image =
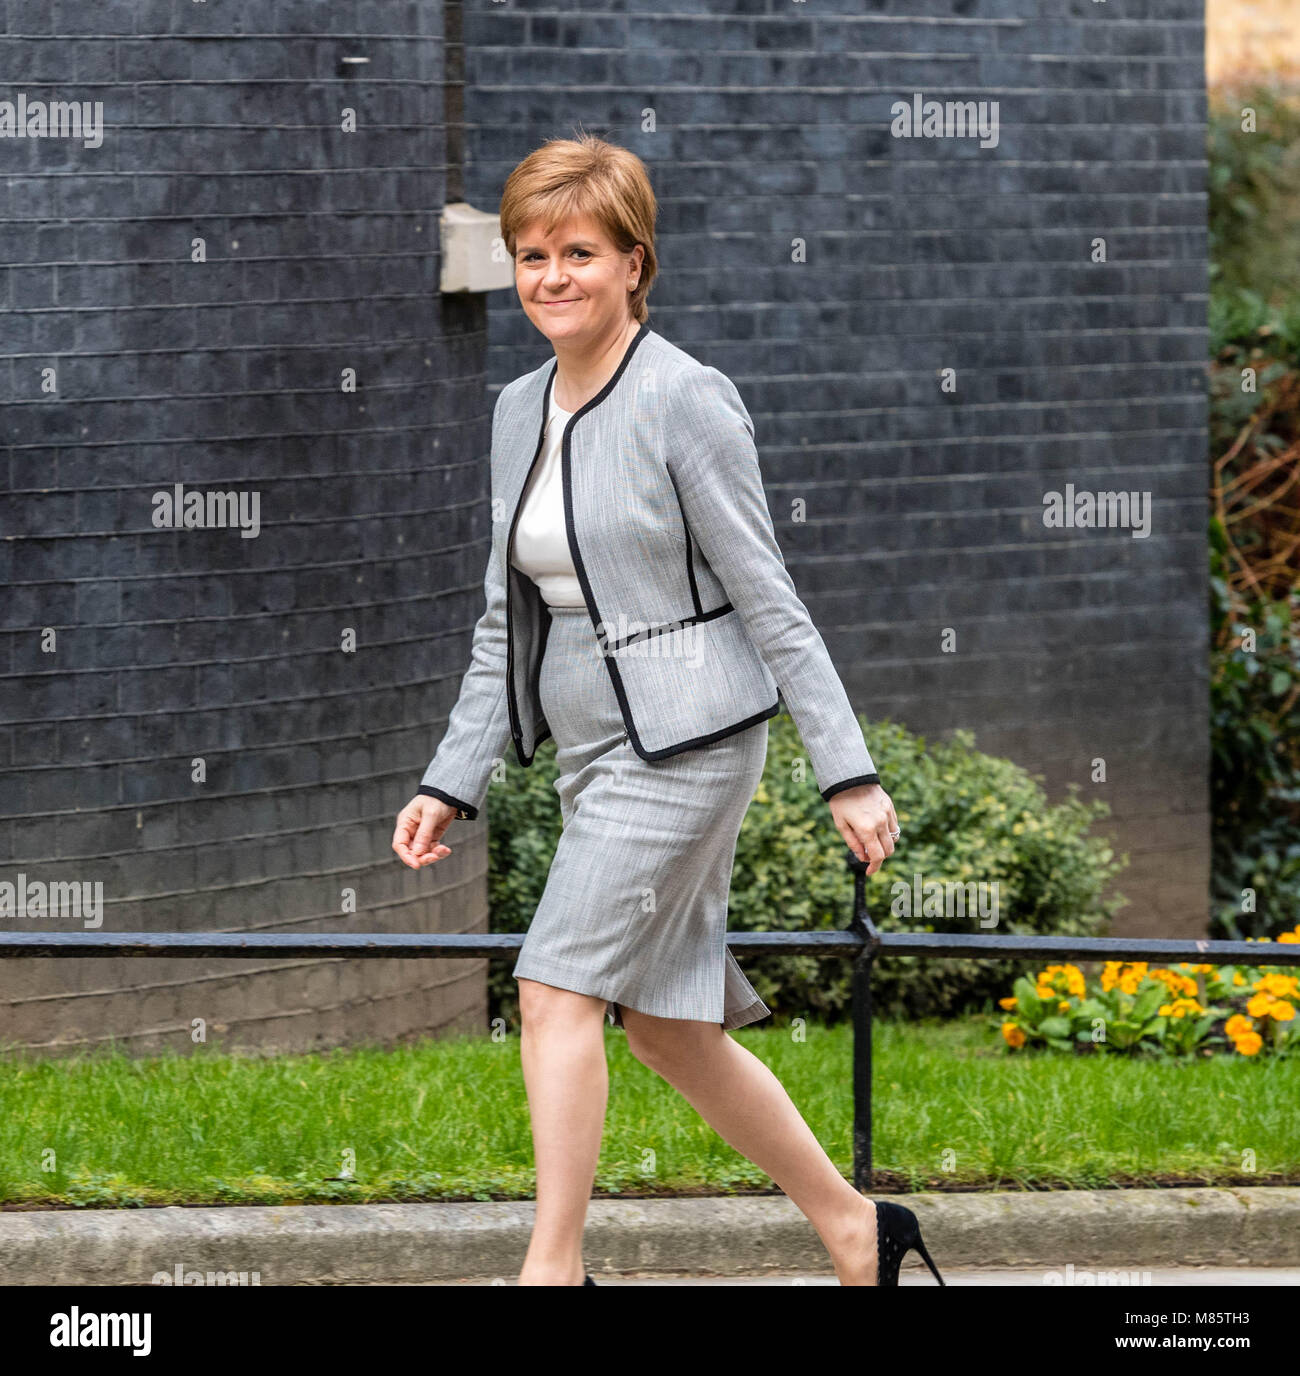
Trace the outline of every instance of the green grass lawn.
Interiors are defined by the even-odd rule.
[[[72,1061],[0,1059],[0,1203],[53,1202],[82,1206],[529,1197],[533,1188],[532,1155],[517,1037],[498,1043],[486,1037],[263,1059],[202,1050],[192,1056],[135,1061],[119,1055]],[[1190,1064],[1006,1052],[983,1019],[937,1025],[883,1024],[876,1034],[875,1162],[885,1188],[1098,1187],[1110,1184],[1300,1180],[1300,1062],[1218,1058]],[[596,1193],[729,1192],[771,1188],[769,1180],[717,1137],[677,1095],[629,1055],[623,1033],[608,1028],[611,1096]],[[774,1069],[846,1177],[851,1171],[850,1028],[812,1028],[802,1043],[780,1028],[734,1034]]]

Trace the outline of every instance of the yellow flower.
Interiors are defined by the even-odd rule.
[[[1295,1018],[1295,1009],[1293,1005],[1279,999],[1270,1010],[1270,1016],[1277,1021],[1286,1022]]]
[[[1240,986],[1245,985],[1246,981],[1244,976],[1239,972],[1235,972],[1233,976],[1233,982],[1234,986]]]
[[[1198,991],[1195,981],[1187,976],[1178,974],[1173,971],[1164,969],[1157,969],[1150,972],[1151,977],[1158,979],[1168,987],[1175,994],[1182,994],[1190,997]]]
[[[1171,1016],[1175,1018],[1183,1018],[1189,1013],[1200,1013],[1204,1011],[1196,1000],[1191,998],[1176,998],[1172,1003],[1162,1006],[1159,1011],[1161,1016]]]
[[[1069,1011],[1070,1005],[1067,1001],[1058,1001],[1058,1013],[1065,1013]]]
[[[1231,1039],[1243,1034],[1253,1032],[1254,1026],[1250,1019],[1240,1014],[1237,1014],[1229,1018],[1225,1026],[1225,1033]]]
[[[1251,1032],[1242,1034],[1236,1038],[1234,1044],[1237,1051],[1241,1054],[1248,1056],[1257,1054],[1262,1046],[1262,1038],[1256,1033]]]
[[[1108,962],[1102,976],[1102,989],[1108,991],[1118,983],[1122,992],[1129,995],[1135,995],[1142,980],[1146,975],[1148,968],[1147,962]]]
[[[1272,996],[1265,992],[1260,992],[1250,999],[1247,1004],[1247,1011],[1253,1018],[1268,1016],[1273,1002]]]
[[[1007,1022],[1002,1024],[1002,1034],[1009,1047],[1018,1048],[1024,1046],[1026,1038],[1023,1031],[1015,1022]]]
[[[1276,941],[1285,944],[1293,944],[1300,943],[1300,925],[1299,923],[1294,931],[1280,934]]]
[[[998,1000],[999,1007],[1005,1010],[1010,1010],[1016,1008],[1017,1000],[1015,996],[1011,996]]]

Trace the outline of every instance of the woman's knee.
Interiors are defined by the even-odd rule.
[[[525,1026],[539,1027],[550,1022],[558,1022],[568,1026],[584,1016],[604,1016],[605,1000],[523,977],[517,980],[521,1024]]]
[[[709,1029],[699,1024],[641,1014],[623,1008],[624,1024],[629,1050],[638,1061],[657,1073],[664,1074],[700,1055],[702,1050],[700,1042],[701,1033],[707,1035]]]

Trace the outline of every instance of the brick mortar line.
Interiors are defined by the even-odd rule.
[[[322,1002],[314,1007],[301,1007],[268,1014],[220,1019],[223,1026],[233,1027],[322,1014],[365,1005],[382,1003],[394,999],[454,986],[477,972],[455,970],[452,974],[428,982],[378,994],[365,994],[327,1004]],[[174,1026],[162,1026],[138,1031],[110,1033],[101,1036],[39,1042],[21,1042],[16,1045],[21,1050],[45,1050],[128,1042],[150,1037],[177,1034],[188,1037],[192,1034],[192,1027],[187,1023]]]
[[[1054,471],[1034,467],[934,474],[872,475],[872,487],[901,487],[945,483],[968,483],[1020,478],[1048,478]],[[429,470],[421,466],[391,469],[352,469],[276,476],[270,479],[231,475],[204,480],[206,486],[255,481],[269,484],[304,484],[319,485],[336,480],[365,479],[427,474]],[[1153,464],[1135,461],[1117,465],[1071,464],[1069,472],[1103,475],[1137,471],[1148,473],[1178,472],[1190,466],[1186,461],[1176,460]],[[857,474],[840,478],[834,476],[805,480],[794,477],[768,480],[764,485],[770,488],[832,489],[856,480]],[[846,447],[831,440],[809,444],[763,446],[763,452],[772,457],[781,454],[804,456],[809,454],[842,453]],[[73,495],[143,491],[158,484],[140,483],[96,486],[60,487],[58,495]],[[1120,432],[1126,437],[1136,438],[1146,434],[1198,436],[1200,428],[1174,429],[1158,427],[1150,431]],[[972,440],[965,436],[930,437],[925,443],[932,448],[953,444],[969,449]],[[444,506],[422,510],[422,514],[437,511],[469,510],[481,504],[481,499],[473,498],[462,501],[450,501]],[[484,461],[485,455],[461,461],[451,460],[441,472],[475,469]],[[915,448],[916,441],[861,441],[855,447],[870,443],[873,452],[888,446]],[[49,496],[49,489],[15,486],[7,488],[11,496]],[[833,416],[839,413],[781,411],[762,413],[771,416]],[[470,547],[471,541],[441,546],[437,552]],[[1077,432],[1075,437],[1082,439],[1102,438],[1102,432]],[[1058,442],[1064,437],[1058,433],[1052,437]],[[1106,431],[1103,437],[1110,438],[1115,432]],[[39,539],[43,536],[31,535],[23,539]],[[148,579],[148,575],[122,576]],[[56,581],[83,581],[78,579],[61,579]],[[832,523],[836,518],[828,517],[825,522]],[[408,557],[404,553],[396,562]]]
[[[1153,395],[1009,402],[997,399],[956,403],[942,411],[959,411],[964,415],[987,413],[1059,411],[1065,405],[1073,411],[1102,406],[1114,409],[1117,405],[1148,408],[1154,404],[1193,402],[1204,406],[1208,395],[1208,390]],[[352,429],[292,430],[212,435],[171,436],[148,441],[148,445],[175,445],[183,443],[223,444],[288,439],[316,439],[334,436],[371,438],[384,434],[424,435],[431,427],[415,424]],[[798,412],[793,415],[828,416],[837,420],[869,420],[887,416],[934,416],[937,406],[919,401],[911,404],[870,406],[815,413]],[[996,437],[1009,440],[1058,439],[1067,436],[1098,438],[1108,435],[1123,437],[1167,433],[1161,426],[1145,430],[1108,429],[1104,432],[1075,431],[964,437],[967,443]],[[122,447],[140,449],[140,439],[98,440],[91,445],[70,440],[47,440],[42,443],[11,443],[6,447],[17,452],[30,449],[53,450],[101,449]],[[1189,359],[1162,366],[1205,370],[1209,361]],[[920,436],[887,441],[892,444],[929,443],[931,436]],[[123,405],[135,404],[138,398],[120,397],[113,399]],[[789,412],[759,412],[759,416],[790,416]],[[992,364],[986,374],[991,377],[1003,370]],[[865,449],[877,442],[864,439],[858,443]]]
[[[354,915],[332,911],[273,918],[243,927],[221,926],[185,929],[204,936],[210,932],[251,935],[279,928],[295,928],[310,922],[355,921],[363,913],[381,913],[451,896],[481,880],[481,873],[471,873],[443,883],[439,889],[421,893],[400,895],[369,905]],[[162,890],[120,898],[106,898],[106,908],[131,903],[139,904],[169,901],[177,898],[249,890],[349,873],[366,874],[398,862],[390,851],[358,865],[327,870],[310,871],[174,890]],[[374,818],[346,819],[316,827],[289,828],[223,838],[221,844],[252,841],[273,837],[307,837],[324,829],[393,821],[396,812],[385,812]],[[109,852],[77,858],[75,864],[99,862],[119,858],[140,860],[178,850],[192,853],[194,847],[178,845],[144,850]],[[22,860],[24,867],[37,864],[67,866],[72,862],[64,856],[46,860]],[[474,934],[479,928],[450,928],[451,933]],[[15,862],[4,862],[4,868],[12,868]]]
[[[331,786],[359,786],[403,776],[401,766],[372,773],[322,781],[286,782],[282,784],[234,792],[202,793],[133,803],[123,802],[106,804],[90,814],[77,809],[17,813],[0,816],[0,822],[68,818],[79,820],[112,812],[142,812],[175,805],[243,800],[259,797],[278,798],[303,790]],[[1012,656],[1003,650],[982,652],[968,652],[959,657],[935,656],[877,661],[898,668],[928,668],[937,665],[967,668],[992,663],[1016,663],[1031,664],[1058,659],[1069,651],[1020,652]],[[24,775],[71,770],[123,770],[136,763],[158,763],[156,755],[69,764],[19,766]],[[289,743],[279,742],[209,752],[220,758],[246,753],[266,753],[336,741],[357,743],[358,732],[336,736],[312,738]],[[1133,651],[1149,656],[1153,650],[1164,646],[1183,647],[1184,639],[1146,639],[1103,648],[1083,647],[1078,653],[1086,652],[1091,659]],[[423,723],[403,723],[363,733],[366,737],[380,739],[428,729]],[[955,689],[948,692],[947,699],[956,702],[966,699],[982,701],[990,695],[987,690],[965,693]],[[1110,677],[1082,678],[1075,676],[1071,681],[1074,687],[1110,683]],[[345,822],[334,819],[321,825],[363,825],[376,819],[355,818]],[[157,847],[144,851],[136,850],[116,853],[134,856],[157,853],[176,847]],[[83,724],[83,718],[58,718],[52,725]],[[1078,720],[1076,712],[1054,720],[1062,726]],[[288,835],[309,834],[321,828],[308,827],[282,833]],[[1154,711],[1150,714],[1132,713],[1134,719],[1147,714],[1160,721],[1160,714]],[[219,711],[239,711],[247,704],[238,704]],[[1150,678],[1151,683],[1167,682],[1167,675]],[[320,697],[293,699],[288,701],[317,701]],[[256,835],[250,835],[233,839],[256,840]],[[452,672],[446,678],[453,681],[459,676]],[[158,711],[147,715],[176,715]],[[52,724],[45,719],[39,719],[38,724]]]
[[[145,673],[265,665],[289,665],[296,661],[312,661],[322,656],[340,653],[336,645],[298,647],[264,655],[241,658],[220,658],[159,661],[145,664],[87,665],[68,668],[26,671],[12,668],[0,675],[0,681],[20,680],[30,687],[38,687],[42,682],[63,683],[86,675],[101,676],[108,674],[124,676]],[[419,680],[397,685],[360,685],[343,688],[337,693],[320,693],[298,697],[249,700],[221,707],[185,708],[186,715],[193,711],[214,712],[248,709],[265,709],[291,702],[319,702],[336,697],[351,697],[396,691],[399,687],[415,686],[429,681]],[[158,715],[175,716],[177,711],[137,712],[121,709],[88,717],[76,716],[43,717],[28,719],[11,718],[7,725],[42,724],[56,725]],[[420,634],[364,642],[364,649],[378,652],[427,643],[430,637]],[[827,627],[827,633],[862,632],[875,628],[885,630],[894,627],[894,622],[859,621]],[[1122,642],[1108,641],[1108,648],[1116,651],[1131,647],[1159,644],[1184,644],[1182,637],[1169,641],[1144,639],[1140,641]],[[1059,615],[1068,609],[1040,609],[1026,613],[1012,613],[1017,616],[1035,619]],[[330,739],[355,739],[356,732],[331,738],[313,737],[311,741],[281,742],[285,747]],[[108,761],[80,761],[85,767],[133,762],[134,758]],[[461,635],[473,629],[473,625],[438,631],[438,635]],[[1075,608],[1075,613],[1106,615],[1107,608]],[[1003,615],[986,618],[968,617],[965,624],[978,624],[982,619],[994,623],[1007,617]],[[35,765],[29,767],[28,772],[67,767],[59,765]],[[220,747],[218,753],[222,755],[236,753],[236,747]],[[1032,549],[1040,546],[1017,544],[1006,548],[1020,550]],[[284,613],[267,613],[277,621],[284,621]],[[1197,532],[1181,532],[1181,537],[1190,540]],[[1060,578],[1080,578],[1083,574],[1061,574]],[[1187,498],[1188,503],[1199,505],[1203,498]],[[107,626],[94,628],[110,633],[117,627]],[[1124,609],[1125,621],[1131,614],[1127,604]],[[1166,538],[1165,547],[1174,542],[1173,536]],[[62,628],[65,635],[74,633],[70,628]],[[1111,617],[1118,613],[1112,606],[1109,610]],[[932,661],[922,660],[908,663],[928,663]],[[1000,547],[988,547],[992,553]],[[915,585],[909,584],[909,591],[915,590]],[[1091,646],[1096,654],[1103,651]],[[995,583],[999,588],[1006,583]],[[1030,512],[1040,508],[1029,507]]]
[[[154,993],[212,983],[226,983],[239,980],[243,974],[257,975],[306,968],[326,964],[343,964],[358,957],[319,956],[279,961],[266,965],[253,965],[246,960],[240,961],[243,968],[224,973],[212,973],[179,979],[157,980],[120,987],[107,986],[89,990],[77,990],[13,999],[0,999],[0,1009],[16,1009],[63,1002],[74,1003],[78,999]],[[192,959],[179,951],[175,959]],[[462,934],[478,935],[477,929],[472,929]],[[488,959],[482,958],[456,957],[461,960]],[[394,959],[406,959],[398,954]],[[439,928],[438,935],[446,934]]]
[[[476,509],[481,503],[471,500],[428,508],[391,511],[341,512],[324,516],[296,516],[261,523],[262,531],[279,532],[362,522],[375,523],[426,517]],[[959,512],[943,507],[928,509],[913,508],[903,513],[890,513],[891,520],[986,519],[996,516],[1025,514],[1042,509],[1031,501],[1024,505],[1002,503]],[[49,531],[16,537],[15,549],[27,541],[103,540],[168,533],[191,533],[181,526],[164,530],[144,526],[115,529],[80,529],[73,531]],[[1069,470],[1071,480],[1087,472],[1120,483],[1126,473],[1136,473],[1150,478],[1166,474],[1183,475],[1190,465],[1173,461],[1157,466],[1126,465],[1101,469],[1073,467]],[[832,530],[858,522],[869,513],[848,511],[837,515],[818,516],[804,522],[779,525],[777,529]],[[1027,483],[1051,481],[1049,474],[1031,471],[1022,475],[980,472],[960,475],[961,483],[1011,482],[1022,478]],[[342,610],[361,610],[393,604],[394,599],[366,602],[351,601],[332,607],[282,609],[282,614],[312,615]],[[828,491],[845,484],[830,478],[805,484],[793,478],[766,486],[799,491]],[[119,495],[138,492],[134,488],[110,487],[94,489],[62,489],[50,499],[56,501],[71,493]],[[58,577],[29,583],[11,579],[7,586],[55,586],[67,581],[103,582],[103,577],[89,580],[65,580]],[[1160,496],[1162,503],[1175,507],[1204,501],[1202,496]],[[104,629],[128,625],[174,624],[174,618],[167,620],[106,623]],[[185,621],[210,620],[226,622],[246,619],[237,615],[226,617],[186,617]],[[936,486],[945,479],[935,477],[910,481],[908,486]],[[334,563],[287,566],[300,571],[315,571],[323,567],[338,567]],[[261,575],[268,571],[263,568],[222,571]],[[352,562],[374,568],[379,561],[367,560]],[[196,491],[208,489],[212,484],[190,484]],[[258,483],[258,479],[238,479],[236,483]],[[891,485],[902,486],[905,480],[892,478]],[[153,487],[173,485],[161,479]],[[464,542],[455,548],[471,548],[471,542]],[[66,623],[69,629],[80,627],[80,623]],[[430,554],[446,553],[443,546]],[[390,567],[402,561],[385,560]],[[263,613],[249,615],[254,621]],[[397,599],[406,603],[418,599]]]
[[[229,400],[236,403],[246,399],[282,398],[353,397],[363,402],[366,394],[419,393],[444,386],[440,380],[363,383],[355,393],[343,393],[334,386],[287,386],[240,390],[235,387],[223,392],[118,393],[88,396],[69,396],[61,392],[56,398],[9,396],[4,404],[18,407],[129,406],[150,403]],[[1130,360],[1121,363],[1069,364],[1071,374],[1098,375],[1104,380],[1117,372],[1130,377],[1136,370],[1147,382],[1149,374],[1191,368],[1205,370],[1205,360],[1188,358],[1171,360]],[[1013,403],[1014,410],[1031,410],[1035,408],[1121,403],[1129,404],[1200,397],[1200,393],[1161,393],[1159,398],[1117,397],[1039,400]],[[958,371],[974,377],[1022,377],[1028,379],[1059,374],[1059,365],[1021,366],[990,363],[984,366],[958,366]],[[852,411],[797,412],[793,415],[836,418],[860,414],[901,414],[918,410],[933,411],[933,404],[918,403],[862,408]],[[924,365],[915,370],[897,372],[867,369],[861,376],[868,378],[901,378],[910,383],[920,382],[916,375]],[[430,433],[461,428],[452,420],[442,425],[386,427],[387,431]],[[964,410],[1007,410],[1007,402],[993,399],[954,405]],[[53,351],[30,357],[62,360],[70,356]],[[758,412],[785,420],[792,419],[792,412]],[[64,448],[88,447],[64,442],[52,446]],[[110,357],[131,358],[130,353],[119,353]],[[280,433],[270,438],[288,437]],[[344,433],[382,433],[376,431]]]
[[[241,223],[266,221],[273,224],[320,219],[341,222],[353,217],[372,219],[412,219],[434,211],[391,210],[378,207],[372,210],[346,209],[335,211],[313,210],[257,211],[223,210],[203,213],[201,218],[210,221],[222,220]],[[49,224],[56,223],[60,226],[95,225],[190,225],[196,220],[195,215],[165,213],[153,214],[84,216],[66,215],[42,219],[32,218],[31,223]],[[827,192],[814,192],[799,198],[805,203],[826,202],[833,205],[867,205],[875,203],[890,204],[913,202],[929,204],[933,197],[920,192],[894,194],[846,191],[843,195]],[[1143,204],[1153,201],[1169,203],[1192,198],[1203,201],[1208,193],[1175,190],[1099,192],[1088,193],[1088,200],[1113,200]],[[1053,198],[1072,204],[1078,200],[1078,192],[1026,191],[1015,195],[1015,202],[1036,202]],[[681,195],[658,198],[659,205],[693,205],[711,197]],[[10,172],[10,180],[26,180],[69,175],[58,171]],[[949,201],[967,198],[985,203],[989,197],[974,191],[955,193],[948,197]],[[755,196],[746,198],[743,194],[733,198],[741,203],[749,199],[766,204],[771,198]],[[27,218],[7,218],[5,224],[12,226],[28,223]],[[678,238],[708,231],[687,231]],[[1011,200],[1010,193],[1002,193],[998,199]],[[678,272],[704,271],[683,267]],[[863,229],[863,233],[888,232]],[[133,173],[117,173],[118,178]]]

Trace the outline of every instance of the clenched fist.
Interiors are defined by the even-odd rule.
[[[458,816],[458,810],[438,799],[424,795],[417,795],[398,813],[392,847],[402,861],[410,867],[416,869],[435,863],[451,853],[451,849],[440,841],[450,822]]]

